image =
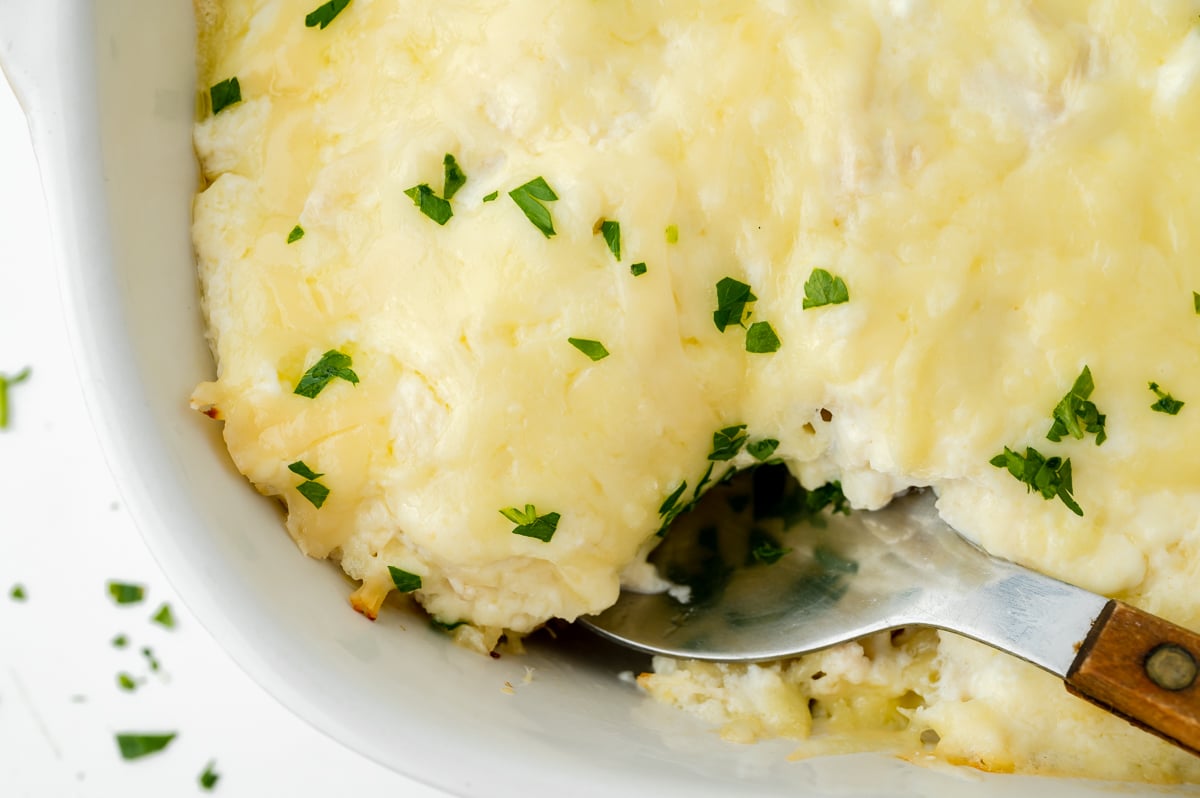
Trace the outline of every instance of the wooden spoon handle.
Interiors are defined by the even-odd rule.
[[[1123,603],[1113,600],[1104,607],[1083,644],[1065,679],[1068,690],[1200,756],[1200,635]]]

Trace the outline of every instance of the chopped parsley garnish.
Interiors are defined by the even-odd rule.
[[[482,198],[482,202],[486,203],[491,202],[497,199],[499,192],[497,191],[493,191],[486,195]]]
[[[754,322],[747,331],[746,340],[746,351],[752,353],[773,353],[779,350],[781,342],[778,336],[769,322]]]
[[[305,234],[304,230],[298,223],[289,233],[286,240],[286,243],[291,244],[303,238]]]
[[[1048,439],[1055,442],[1060,442],[1065,434],[1077,439],[1083,439],[1085,432],[1096,435],[1096,445],[1100,445],[1106,440],[1105,415],[1099,413],[1095,404],[1088,400],[1094,389],[1094,382],[1089,367],[1085,365],[1070,390],[1056,406],[1052,413],[1053,423],[1047,434]]]
[[[609,356],[609,352],[600,341],[572,337],[567,339],[569,343],[581,352],[589,357],[593,361],[599,361]]]
[[[727,461],[735,457],[747,441],[746,425],[742,424],[724,428],[713,433],[712,450],[708,456],[709,461]]]
[[[297,461],[289,464],[288,469],[294,473],[308,480],[316,480],[323,476],[323,473],[315,472],[302,461]]]
[[[322,484],[312,480],[307,480],[296,487],[297,491],[312,504],[315,508],[320,509],[328,497],[330,492],[329,488]]]
[[[842,278],[833,276],[826,269],[816,268],[812,272],[805,284],[805,298],[802,303],[802,310],[827,305],[844,303],[849,301],[849,296],[846,284]]]
[[[350,0],[330,0],[305,16],[305,25],[310,28],[319,26],[320,29],[325,29],[340,12],[349,4]]]
[[[27,595],[26,590],[22,584],[16,584],[10,589],[9,596],[12,601],[23,602],[27,600]]]
[[[553,512],[538,516],[534,505],[526,504],[523,511],[513,507],[504,508],[499,511],[503,516],[518,526],[511,531],[517,535],[535,538],[543,542],[549,542],[554,534],[561,516],[557,513]]]
[[[547,239],[556,235],[550,211],[543,203],[555,201],[559,198],[543,178],[540,176],[509,192],[509,196],[524,213],[531,223],[541,231]]]
[[[452,154],[446,153],[443,159],[444,180],[443,195],[439,197],[426,182],[403,191],[422,213],[440,225],[445,225],[453,215],[450,200],[467,181],[467,177]]]
[[[350,356],[336,350],[329,350],[322,355],[318,362],[307,370],[295,388],[293,393],[310,398],[314,398],[334,379],[339,378],[356,385],[360,379],[351,368],[353,362]]]
[[[687,509],[691,505],[687,502],[679,503],[680,499],[688,487],[688,483],[685,479],[661,504],[659,510],[659,515],[662,520],[656,535],[661,536],[665,535],[667,529],[676,517]],[[711,467],[705,476],[705,481],[711,474]]]
[[[131,733],[120,733],[116,735],[116,741],[122,758],[126,760],[134,760],[163,750],[177,737],[176,732],[157,734]]]
[[[444,181],[443,196],[446,201],[451,200],[454,195],[467,182],[467,177],[452,154],[446,153],[443,160],[444,174]]]
[[[122,672],[118,674],[117,679],[118,686],[123,690],[130,692],[135,691],[138,685],[136,681],[127,672]]]
[[[780,444],[779,440],[767,438],[748,443],[745,450],[753,457],[760,462],[765,461],[774,453]]]
[[[1195,292],[1194,290],[1193,295],[1194,310],[1196,314],[1200,315],[1200,292]]]
[[[715,462],[709,462],[705,472],[693,490],[693,499],[698,499],[706,485],[709,483],[715,466]]]
[[[668,495],[659,508],[659,515],[665,517],[670,515],[675,508],[678,501],[686,490],[688,484],[685,479],[670,495]]]
[[[110,596],[117,604],[122,605],[139,603],[144,599],[145,589],[143,585],[123,583],[110,580],[107,584],[107,589]]]
[[[140,652],[146,660],[149,668],[152,672],[157,672],[160,670],[161,666],[150,647],[143,647]]]
[[[175,628],[176,622],[171,608],[168,603],[163,603],[157,611],[152,617],[151,620],[167,629],[171,629]]]
[[[436,195],[428,184],[423,183],[403,191],[410,198],[422,213],[440,225],[445,225],[453,215],[450,203],[445,199]]]
[[[289,464],[288,469],[306,480],[296,487],[299,492],[319,510],[330,493],[329,488],[316,481],[325,474],[316,472],[301,460]]]
[[[645,262],[638,262],[631,265],[630,269],[632,276],[641,276],[647,272],[647,266]]]
[[[1014,478],[1025,484],[1030,491],[1037,490],[1047,501],[1057,497],[1076,515],[1082,516],[1083,512],[1072,496],[1073,491],[1071,463],[1070,458],[1053,457],[1047,458],[1032,447],[1027,447],[1024,456],[1006,447],[1004,452],[991,459],[990,463],[995,467],[1007,469]]]
[[[116,648],[121,649],[128,647],[128,638],[125,634],[120,634],[111,639],[111,645]]]
[[[848,501],[844,494],[840,481],[831,481],[812,491],[808,491],[805,497],[805,511],[811,515],[815,515],[827,507],[831,507],[831,513],[851,514]]]
[[[211,86],[210,93],[212,112],[214,116],[231,105],[241,102],[242,98],[239,79],[235,76]]]
[[[603,219],[598,224],[598,232],[602,235],[605,242],[609,249],[619,262],[621,258],[621,239],[620,222]]]
[[[668,244],[674,244],[678,242],[679,232],[677,225],[672,224],[667,226],[665,229],[665,239]]]
[[[714,323],[719,331],[724,332],[727,327],[733,325],[743,325],[746,312],[746,305],[757,300],[749,285],[729,277],[724,277],[716,285],[718,306],[713,315]]]
[[[220,774],[215,771],[215,761],[210,761],[206,764],[205,768],[198,778],[198,783],[201,788],[206,791],[212,791],[220,778]]]
[[[832,513],[851,514],[851,509],[839,481],[832,481],[812,490],[806,490],[788,474],[786,467],[778,461],[769,460],[761,467],[753,468],[753,516],[755,520],[778,518],[783,520],[785,530],[803,520],[813,518],[829,508]]]
[[[15,375],[11,377],[0,373],[0,429],[7,428],[9,419],[8,406],[8,389],[12,386],[16,385],[27,380],[31,374],[31,367],[26,367]]]
[[[1158,397],[1158,401],[1151,405],[1152,410],[1170,415],[1177,415],[1185,403],[1172,397],[1169,393],[1162,391],[1156,382],[1149,382],[1149,389]]]
[[[388,570],[396,590],[402,593],[409,593],[422,588],[422,580],[421,576],[392,566],[388,566]]]

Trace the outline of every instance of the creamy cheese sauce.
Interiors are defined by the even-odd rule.
[[[354,0],[324,29],[303,25],[311,0],[200,0],[202,90],[236,75],[243,100],[199,121],[195,140],[207,185],[196,199],[194,235],[218,379],[198,387],[192,403],[223,419],[232,459],[260,490],[287,503],[289,532],[308,555],[335,558],[361,584],[354,605],[373,615],[392,586],[389,565],[422,577],[416,599],[441,621],[469,620],[478,643],[604,608],[616,598],[622,571],[633,580],[665,499],[685,480],[688,498],[706,472],[716,430],[744,423],[748,441],[779,440],[776,453],[809,488],[837,479],[856,508],[878,507],[907,485],[933,485],[945,518],[995,553],[1198,629],[1200,598],[1200,324],[1191,293],[1200,289],[1199,35],[1195,2],[1118,0],[1021,3],[864,0],[857,2],[419,2]],[[843,723],[872,741],[986,767],[1158,780],[1200,779],[1194,760],[1089,708],[1031,667],[933,632],[861,654],[823,653]],[[722,722],[769,715],[778,684],[802,719],[792,726],[739,721],[737,737],[811,734],[805,681],[672,662],[642,680],[650,692]],[[1080,518],[988,462],[1006,447],[1071,458]],[[1086,364],[1109,439],[1047,441],[1052,412]],[[747,353],[745,329],[714,326],[718,280],[744,281],[757,297],[746,323],[769,321],[782,343],[776,353]],[[444,227],[422,214],[404,191],[424,182],[440,194],[447,152],[468,175]],[[335,379],[314,399],[292,393],[305,371],[330,349],[350,355],[359,384]],[[545,238],[507,194],[539,175],[553,188],[554,238]],[[561,516],[550,542],[517,534],[500,509],[527,505]],[[803,309],[806,282],[817,267],[845,280],[849,302]],[[296,460],[318,472],[330,493],[320,509],[297,492]],[[888,724],[854,703],[872,679],[887,686]],[[1186,404],[1176,416],[1152,410],[1151,380]],[[621,222],[620,260],[595,231],[601,218]],[[567,338],[600,340],[611,355],[593,362]],[[729,465],[754,463],[744,448]]]

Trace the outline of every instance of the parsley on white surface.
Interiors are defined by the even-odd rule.
[[[0,80],[0,156],[6,178],[0,188],[0,272],[8,288],[0,297],[0,371],[33,365],[35,376],[10,393],[10,426],[0,434],[0,493],[7,507],[0,537],[6,555],[0,561],[0,626],[6,633],[0,652],[0,748],[20,755],[0,757],[0,785],[6,798],[189,796],[327,795],[373,791],[415,798],[444,798],[445,794],[388,771],[322,735],[284,709],[236,667],[179,601],[127,517],[92,430],[63,325],[39,183],[24,120],[7,84]],[[135,759],[123,759],[117,735],[160,735],[177,733],[166,749]],[[146,586],[144,601],[119,606],[108,591],[108,581]],[[9,591],[19,584],[24,600],[10,600]],[[136,690],[122,689],[121,674],[136,684]],[[162,606],[169,606],[170,624],[163,623]]]

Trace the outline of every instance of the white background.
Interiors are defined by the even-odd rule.
[[[179,602],[127,516],[93,432],[64,329],[36,166],[20,108],[0,77],[0,374],[13,375],[27,365],[33,368],[31,380],[10,389],[10,428],[0,431],[0,797],[9,798],[75,796],[310,796],[376,794],[405,798],[438,798],[444,794],[392,773],[335,743],[290,714],[240,671]],[[178,732],[176,740],[162,753],[129,763],[121,759],[113,736],[119,732]],[[106,583],[112,579],[146,585],[145,602],[119,607],[107,597]],[[170,631],[149,621],[162,602],[170,603],[178,625]],[[201,791],[196,779],[211,759],[221,777],[212,793]],[[121,691],[116,681],[122,671],[142,682],[134,692]],[[152,674],[140,648],[150,646],[163,668]],[[26,602],[11,601],[9,591],[18,582],[28,591]],[[128,635],[131,645],[120,651],[109,642],[118,634]]]

